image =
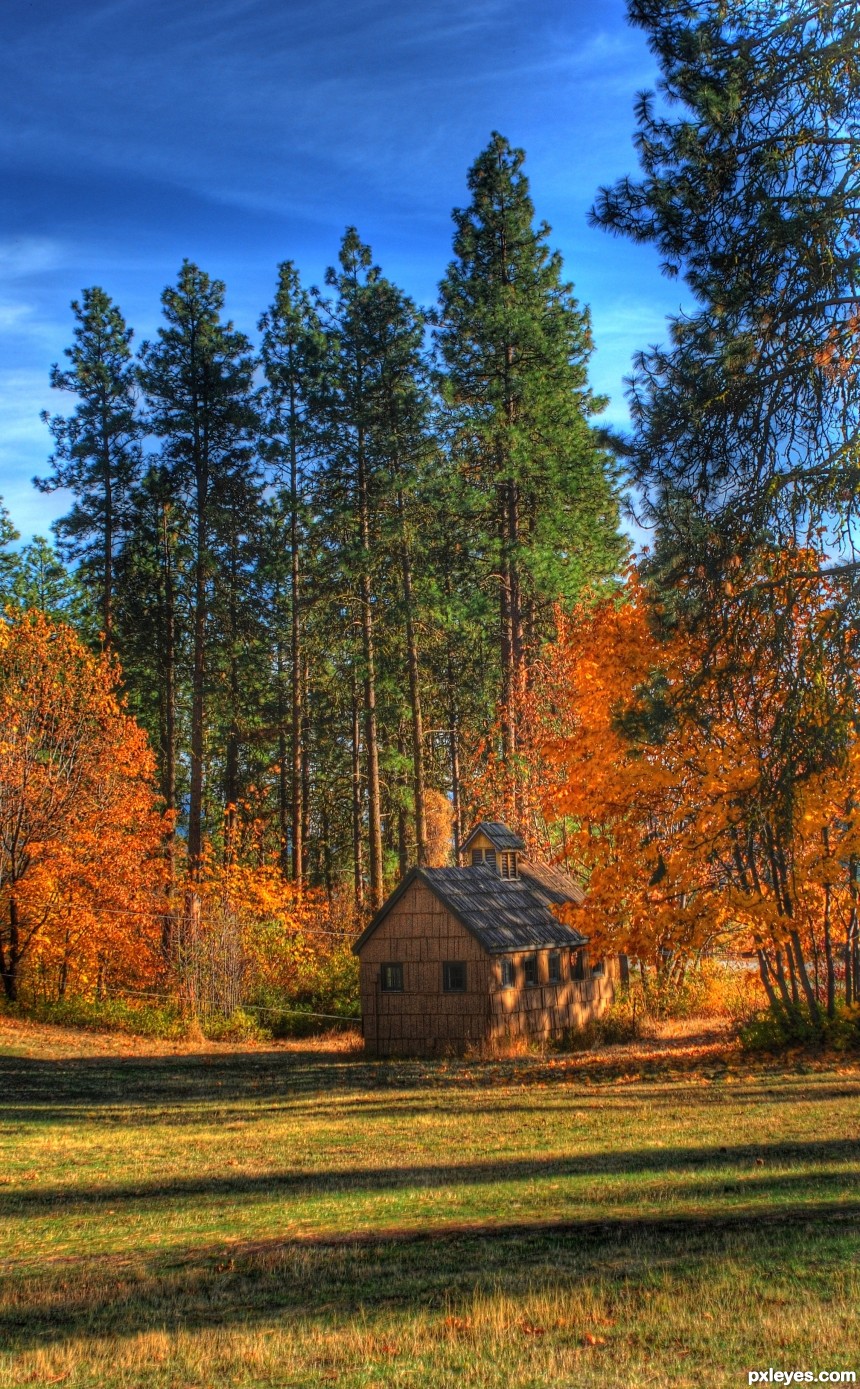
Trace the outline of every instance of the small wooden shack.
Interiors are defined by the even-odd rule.
[[[364,1047],[369,1055],[434,1055],[520,1035],[536,1039],[554,1036],[600,1015],[611,1003],[619,974],[618,959],[589,964],[586,937],[553,914],[552,906],[583,904],[584,891],[562,870],[526,860],[523,841],[502,823],[482,821],[463,844],[464,867],[411,869],[352,947],[359,958]]]

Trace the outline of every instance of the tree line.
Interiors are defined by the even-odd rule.
[[[41,490],[69,489],[74,504],[55,526],[58,547],[74,574],[56,574],[35,605],[51,612],[51,598],[120,663],[128,709],[147,730],[156,753],[161,798],[177,829],[168,850],[198,871],[209,846],[227,862],[275,856],[287,877],[375,909],[399,872],[456,848],[467,812],[463,764],[498,709],[504,755],[517,756],[517,705],[530,659],[553,628],[553,604],[612,581],[624,554],[615,464],[593,422],[602,405],[588,387],[591,327],[533,210],[521,153],[496,134],[468,173],[471,203],[454,214],[453,256],[432,309],[421,308],[384,274],[354,228],[348,229],[322,288],[307,287],[290,260],[278,267],[274,298],[259,320],[257,345],[224,318],[225,286],[187,260],[162,297],[163,321],[154,338],[134,350],[132,329],[104,289],[88,288],[74,304],[74,340],[50,383],[77,401],[69,413],[45,414],[55,446]],[[6,596],[26,602],[37,552],[48,567],[57,562],[38,541],[6,573]]]

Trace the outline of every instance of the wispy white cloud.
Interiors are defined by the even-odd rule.
[[[0,240],[0,283],[20,280],[46,273],[59,267],[64,261],[64,250],[59,242],[43,237],[25,235]]]
[[[34,313],[34,306],[27,303],[17,303],[0,301],[0,331],[14,333],[22,328],[27,329]]]

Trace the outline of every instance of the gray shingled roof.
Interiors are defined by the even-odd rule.
[[[548,903],[561,904],[571,903],[579,905],[585,901],[585,893],[581,886],[562,869],[540,863],[534,863],[520,859],[518,869],[521,878],[525,880],[535,894]]]
[[[416,878],[425,883],[434,894],[490,954],[551,947],[576,948],[586,943],[586,937],[557,919],[549,909],[539,887],[534,889],[522,878],[503,881],[492,867],[483,866],[471,868],[412,869],[352,947],[357,954],[393,906]]]
[[[585,941],[581,935],[558,920],[524,879],[502,880],[491,866],[472,868],[445,868],[424,870],[424,879],[439,898],[477,938],[489,953],[554,946],[576,947]]]
[[[498,851],[524,850],[526,846],[521,837],[501,822],[483,821],[476,825],[467,837],[462,846],[465,851],[471,841],[478,832],[482,832]]]

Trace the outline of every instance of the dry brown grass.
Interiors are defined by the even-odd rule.
[[[73,1389],[395,1389],[734,1389],[759,1365],[850,1369],[860,1337],[858,1130],[860,1065],[845,1059],[748,1060],[722,1032],[669,1023],[632,1046],[570,1056],[366,1063],[343,1034],[265,1046],[159,1043],[6,1022],[0,1025],[0,1260],[0,1389],[63,1383]]]

